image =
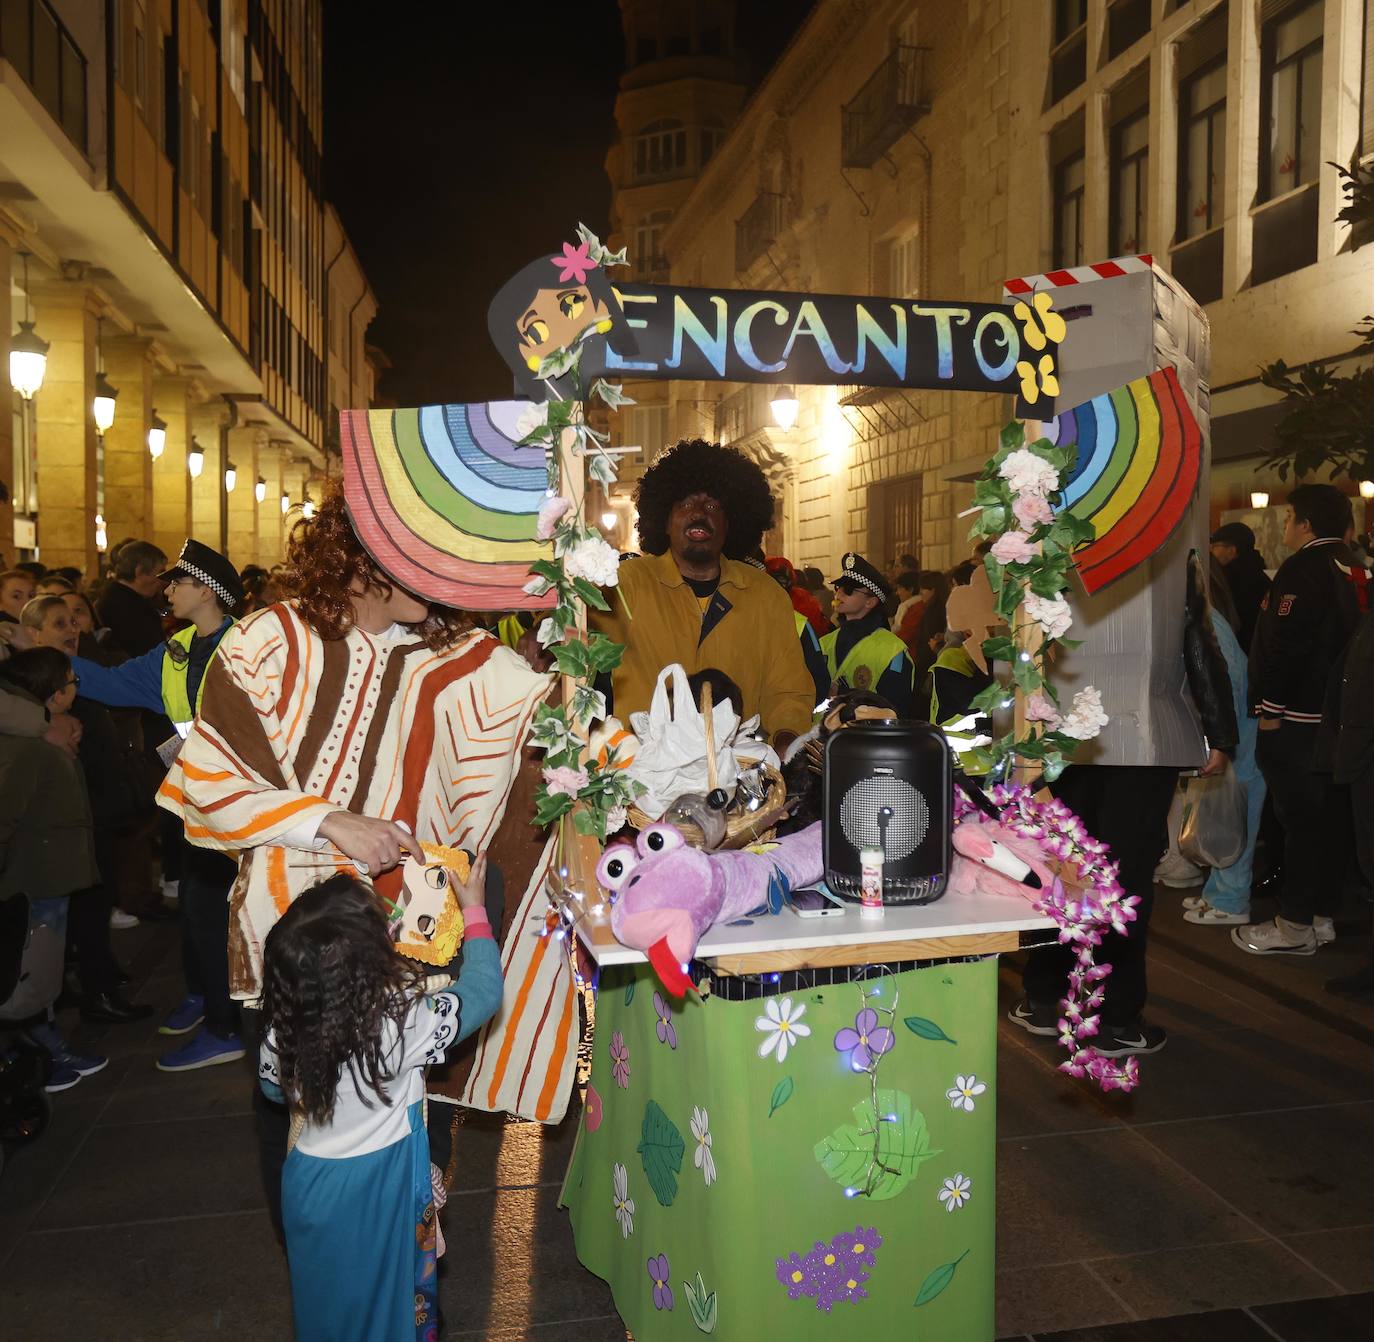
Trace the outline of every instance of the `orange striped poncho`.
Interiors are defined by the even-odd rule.
[[[343,639],[323,641],[289,603],[267,608],[230,629],[208,671],[199,715],[159,793],[159,804],[182,818],[189,841],[239,857],[240,869],[231,894],[229,961],[231,992],[239,1000],[254,1000],[260,993],[263,939],[293,898],[349,863],[339,852],[285,846],[292,837],[337,809],[405,822],[421,840],[484,852],[502,818],[534,712],[547,695],[552,681],[484,632],[475,632],[437,653],[413,637],[394,639],[353,629]],[[378,892],[394,900],[399,890],[399,869],[376,878]]]

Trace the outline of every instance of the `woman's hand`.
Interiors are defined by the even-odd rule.
[[[397,866],[406,852],[424,860],[420,844],[405,828],[395,822],[357,815],[340,809],[332,813],[319,825],[318,834],[328,840],[366,874],[379,874]]]
[[[1229,761],[1229,757],[1221,750],[1212,747],[1205,765],[1199,771],[1198,777],[1208,778],[1216,776],[1223,773]]]
[[[485,885],[487,866],[487,860],[485,854],[471,862],[468,879],[457,886],[455,891],[458,903],[462,910],[485,906]]]

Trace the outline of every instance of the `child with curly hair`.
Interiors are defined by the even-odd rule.
[[[379,898],[369,886],[344,873],[320,883],[296,899],[266,937],[262,1007],[265,1032],[258,1075],[265,1094],[291,1107],[295,1140],[282,1174],[282,1212],[290,1269],[296,1337],[302,1342],[415,1342],[437,1338],[436,1212],[423,1110],[425,1068],[492,1017],[502,1001],[500,957],[482,904],[486,863],[482,858],[456,892],[465,923],[461,970],[451,987],[429,995],[424,989],[425,968],[401,957],[393,946]]]

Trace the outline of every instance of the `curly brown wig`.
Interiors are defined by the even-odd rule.
[[[300,613],[324,640],[344,638],[354,624],[354,610],[349,590],[356,584],[388,596],[396,585],[378,566],[360,542],[350,522],[341,486],[336,482],[330,485],[313,518],[302,518],[293,526],[288,542],[285,583]],[[472,621],[462,612],[431,604],[429,617],[415,629],[427,646],[436,651],[447,649],[472,628]]]
[[[661,555],[669,549],[668,522],[673,504],[698,492],[707,492],[721,504],[729,521],[723,552],[726,557],[739,560],[759,549],[763,536],[773,523],[774,503],[766,477],[758,465],[737,449],[699,439],[681,440],[658,457],[639,481],[635,497],[641,546],[646,554]]]
[[[323,881],[296,898],[265,940],[262,1005],[264,1030],[272,1030],[280,1083],[291,1105],[316,1124],[329,1123],[345,1066],[349,1069],[360,1096],[365,1086],[388,1104],[385,1083],[390,1077],[394,1046],[414,997],[423,990],[425,968],[402,959],[394,948],[379,901],[369,886],[343,873]]]

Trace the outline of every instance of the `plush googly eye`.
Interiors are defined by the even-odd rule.
[[[424,879],[427,886],[432,889],[437,890],[445,889],[449,883],[448,873],[443,866],[427,866],[424,870]]]
[[[640,860],[631,845],[620,843],[607,848],[600,859],[597,869],[597,879],[604,888],[613,892],[619,892]]]
[[[674,826],[663,824],[655,824],[644,829],[639,836],[637,845],[641,858],[662,854],[684,846],[685,841],[680,831]]]

